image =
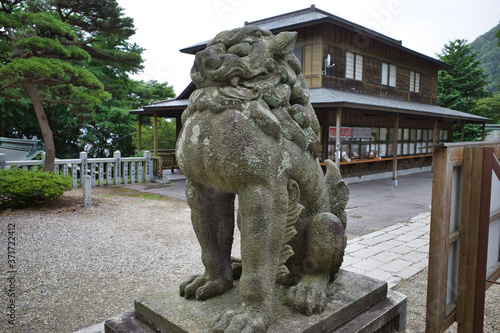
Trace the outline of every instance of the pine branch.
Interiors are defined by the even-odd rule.
[[[20,79],[13,81],[1,87],[0,86],[0,91],[4,89],[6,89],[18,83],[23,82],[23,79]]]
[[[41,101],[41,102],[51,104],[64,104],[68,105],[69,104],[81,105],[84,103],[80,102],[77,102],[73,100],[67,100],[69,99],[61,100],[54,100],[46,98],[42,98]]]

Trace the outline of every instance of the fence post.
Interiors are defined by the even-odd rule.
[[[115,161],[114,174],[114,185],[120,185],[121,183],[121,152],[119,151],[115,151],[113,156],[114,156]]]
[[[128,162],[124,162],[123,165],[123,184],[128,184],[128,172],[129,174],[128,167],[129,167],[128,164],[129,164]]]
[[[96,165],[95,163],[91,163],[90,167],[91,183],[91,187],[95,187],[96,185]]]
[[[0,169],[4,169],[6,166],[6,159],[5,154],[1,153],[0,154]]]
[[[99,179],[99,186],[103,186],[104,184],[104,164],[101,162],[98,167]]]
[[[133,184],[136,182],[136,162],[131,162],[130,167],[130,183]]]
[[[77,188],[78,187],[77,182],[78,179],[77,174],[77,165],[76,163],[72,163],[71,168],[72,166],[71,173],[72,171],[72,176],[73,188]]]
[[[137,181],[138,183],[142,183],[144,178],[143,175],[144,166],[143,168],[143,163],[142,161],[138,163],[137,170]]]
[[[86,152],[80,152],[81,167],[80,168],[80,176],[81,186],[84,187],[84,184],[86,180],[87,171],[88,169],[87,165],[88,161],[87,154]]]
[[[153,168],[150,151],[144,151],[144,155],[146,162],[145,161],[146,166],[145,164],[146,171],[145,169],[146,176],[146,180],[144,181],[148,183],[153,181]]]
[[[92,206],[92,193],[91,178],[93,178],[89,175],[85,175],[81,180],[85,179],[82,188],[83,186],[83,191],[84,207],[87,208],[91,208]]]

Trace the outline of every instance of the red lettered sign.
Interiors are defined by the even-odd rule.
[[[341,130],[341,139],[350,138],[351,138],[352,130],[350,127],[342,127]],[[329,129],[329,133],[330,138],[336,138],[336,127],[330,126]]]

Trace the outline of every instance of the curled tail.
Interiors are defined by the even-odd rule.
[[[347,222],[347,216],[345,210],[347,204],[349,199],[349,189],[347,185],[341,178],[340,170],[334,162],[328,159],[324,161],[327,169],[325,177],[329,197],[331,213],[337,216],[341,222],[345,230]]]

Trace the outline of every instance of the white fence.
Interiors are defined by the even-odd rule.
[[[91,186],[97,186],[114,185],[140,183],[144,182],[148,183],[153,181],[153,165],[149,151],[144,151],[144,157],[130,157],[122,158],[120,151],[116,151],[112,158],[87,158],[87,152],[81,152],[79,159],[56,159],[54,173],[65,175],[71,175],[74,188],[82,186],[85,175],[91,175]],[[21,168],[25,170],[31,170],[35,171],[43,167],[45,160],[5,161],[5,155],[0,153],[0,169]]]

